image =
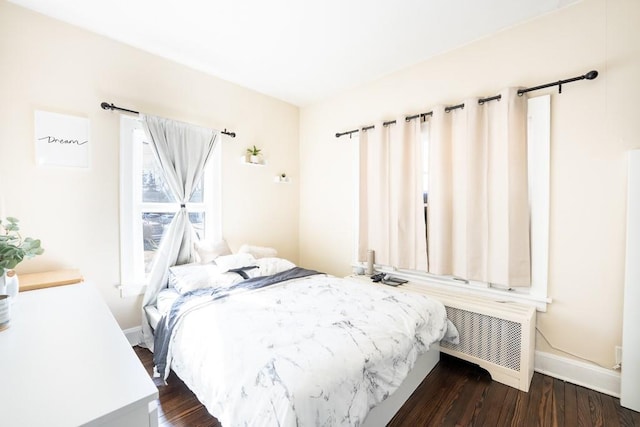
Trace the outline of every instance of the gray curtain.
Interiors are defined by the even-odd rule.
[[[219,135],[217,131],[159,117],[143,115],[141,119],[153,153],[161,168],[176,204],[181,206],[174,216],[156,252],[142,306],[142,328],[144,344],[153,351],[153,334],[143,307],[155,304],[159,292],[166,287],[168,276],[168,268],[174,265],[189,263],[195,260],[194,244],[195,234],[191,224],[186,206],[203,174],[205,166],[210,158]]]

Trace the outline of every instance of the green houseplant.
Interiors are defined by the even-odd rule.
[[[26,258],[30,258],[42,254],[44,251],[39,240],[28,237],[24,239],[19,232],[18,219],[11,217],[7,217],[4,221],[0,218],[0,330],[6,329],[11,319],[11,305],[17,296],[19,291],[18,277],[13,269],[22,261]]]
[[[11,217],[7,217],[5,221],[0,220],[0,273],[3,274],[8,270],[15,268],[18,264],[26,258],[31,258],[44,252],[44,250],[41,246],[41,241],[29,237],[23,238],[19,232],[18,219]]]
[[[254,144],[252,147],[247,149],[247,153],[250,157],[250,162],[253,163],[260,163],[260,159],[261,149],[257,148]]]

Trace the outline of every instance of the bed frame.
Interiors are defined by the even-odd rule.
[[[439,361],[440,357],[440,349],[436,342],[431,347],[429,351],[419,356],[414,366],[400,386],[395,392],[369,412],[362,425],[364,427],[383,427],[387,425],[415,390],[422,382]]]

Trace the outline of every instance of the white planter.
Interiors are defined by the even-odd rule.
[[[7,328],[9,325],[11,317],[11,299],[8,295],[0,295],[0,331]]]
[[[16,298],[19,290],[19,286],[18,277],[14,270],[7,270],[5,269],[3,273],[0,277],[0,295],[8,295],[12,300]]]
[[[257,164],[261,163],[259,155],[251,155],[250,158],[250,162],[256,164]]]
[[[11,306],[15,300],[19,289],[18,278],[14,270],[4,270],[2,275],[0,275],[0,331],[7,328],[9,326],[11,318]]]

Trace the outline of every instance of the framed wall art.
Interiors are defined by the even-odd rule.
[[[89,119],[87,118],[56,113],[36,110],[34,119],[35,127],[35,143],[36,165],[42,165],[88,168],[90,164]]]

